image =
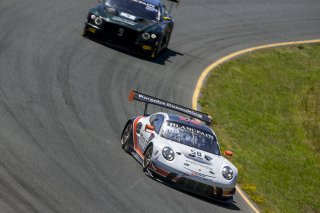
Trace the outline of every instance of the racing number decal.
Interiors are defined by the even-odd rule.
[[[122,37],[123,36],[124,30],[123,28],[119,28],[118,30],[118,34],[116,34],[120,37]]]

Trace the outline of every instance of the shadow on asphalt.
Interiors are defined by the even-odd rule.
[[[154,177],[151,177],[147,172],[146,175],[147,177],[161,184],[163,184],[184,194],[188,195],[188,196],[196,198],[200,200],[208,203],[214,205],[227,209],[236,211],[240,211],[241,209],[237,206],[235,201],[229,201],[225,202],[217,200],[212,198],[206,197],[193,193],[186,191],[170,183],[170,181],[166,181],[166,180],[161,178],[159,179],[160,176],[158,176],[154,173],[151,175]]]
[[[163,184],[168,186],[176,190],[181,192],[182,193],[208,203],[214,205],[227,209],[236,211],[240,211],[241,209],[237,206],[235,201],[229,202],[228,203],[212,199],[208,198],[195,194],[185,191],[182,190],[178,188],[164,182],[159,181],[155,180],[156,181]]]
[[[165,65],[166,62],[173,63],[172,59],[171,61],[170,59],[176,56],[183,56],[184,54],[177,52],[168,48],[164,49],[158,56],[156,59],[152,59],[142,55],[125,47],[123,47],[116,45],[111,44],[113,43],[107,42],[103,42],[100,40],[98,40],[88,36],[82,36],[92,41],[100,44],[104,46],[127,55],[147,61],[158,64],[163,65]]]

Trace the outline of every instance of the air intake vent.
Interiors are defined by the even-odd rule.
[[[211,157],[206,155],[205,158],[207,161],[211,161],[213,159]]]

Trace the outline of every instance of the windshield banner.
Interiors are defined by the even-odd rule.
[[[183,129],[183,130],[195,133],[199,135],[201,135],[208,138],[213,140],[215,139],[213,135],[195,128],[181,124],[182,123],[167,121],[167,126],[173,127],[176,128]]]

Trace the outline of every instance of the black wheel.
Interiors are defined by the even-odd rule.
[[[161,38],[161,40],[158,45],[157,44],[156,50],[155,50],[151,53],[150,58],[154,60],[155,59],[157,58],[162,49],[161,48],[161,47],[163,43],[163,38]]]
[[[167,49],[168,46],[170,41],[171,36],[171,32],[167,37],[167,40],[165,45],[164,50]]]
[[[81,35],[84,37],[87,37],[88,36],[88,32],[87,31],[85,26]]]
[[[157,49],[151,53],[150,58],[154,60],[158,57],[159,51],[159,44],[157,48]]]
[[[121,139],[121,145],[124,150],[128,152],[129,152],[130,148],[130,144],[132,141],[132,123],[129,123],[125,128],[122,134]]]
[[[143,162],[143,170],[144,172],[148,172],[149,173],[147,170],[147,169],[149,166],[151,162],[152,153],[153,151],[153,147],[151,146],[149,146],[146,151],[145,154]]]

